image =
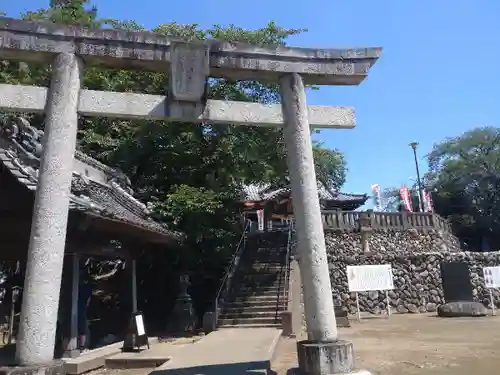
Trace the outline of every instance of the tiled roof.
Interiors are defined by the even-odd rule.
[[[69,209],[73,211],[79,211],[90,215],[121,222],[127,225],[139,227],[153,233],[163,235],[175,241],[182,239],[182,234],[170,230],[165,226],[151,219],[149,211],[145,205],[133,197],[129,179],[120,171],[109,167],[81,152],[75,151],[75,165],[78,163],[97,172],[102,178],[87,175],[75,166],[73,176]],[[0,163],[21,183],[29,190],[35,191],[38,182],[39,160],[42,151],[41,140],[43,132],[31,126],[25,118],[4,119],[0,119]]]
[[[288,186],[276,188],[269,184],[252,184],[243,186],[243,194],[242,201],[264,201],[271,200],[281,195],[287,194],[291,192],[291,187]],[[325,200],[332,200],[344,202],[355,201],[366,201],[369,197],[365,194],[348,194],[340,192],[331,191],[318,181],[318,194],[320,199]]]

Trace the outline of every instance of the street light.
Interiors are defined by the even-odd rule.
[[[418,160],[417,156],[416,151],[418,144],[418,142],[411,142],[409,145],[413,150],[415,165],[417,176],[417,182],[419,191],[418,192],[419,202],[419,206],[420,212],[424,212],[423,202],[422,195],[422,188],[420,176]]]

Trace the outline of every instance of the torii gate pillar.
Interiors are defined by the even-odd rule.
[[[305,91],[302,77],[295,72],[281,77],[280,84],[283,115],[285,120],[284,135],[286,145],[288,166],[291,183],[297,235],[297,248],[299,256],[304,299],[304,306],[308,340],[298,342],[297,347],[299,367],[302,373],[309,375],[338,374],[370,374],[365,371],[355,371],[353,348],[352,343],[338,339],[338,336],[324,235],[319,202],[312,147],[311,130],[308,119]]]

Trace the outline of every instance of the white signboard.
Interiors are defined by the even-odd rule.
[[[257,210],[258,227],[258,231],[263,231],[264,229],[264,210],[260,209],[261,210]]]
[[[390,290],[394,289],[392,269],[390,264],[384,264],[382,265],[373,265],[351,266],[347,266],[347,273],[349,292],[360,292],[384,290]]]
[[[485,287],[488,288],[500,288],[500,266],[496,266],[492,267],[483,267],[483,271],[485,280]]]
[[[136,315],[135,317],[137,330],[137,334],[138,336],[142,336],[146,334],[142,315]]]

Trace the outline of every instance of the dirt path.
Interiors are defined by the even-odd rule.
[[[425,314],[414,315],[394,315],[389,319],[382,317],[365,319],[360,323],[353,320],[351,328],[344,328],[340,330],[341,337],[352,341],[357,359],[357,367],[370,370],[373,374],[396,375],[468,375],[472,374],[481,375],[500,373],[500,317],[445,319]],[[294,373],[288,370],[297,366],[296,357],[296,340],[284,339],[279,344],[272,369],[281,375]]]

